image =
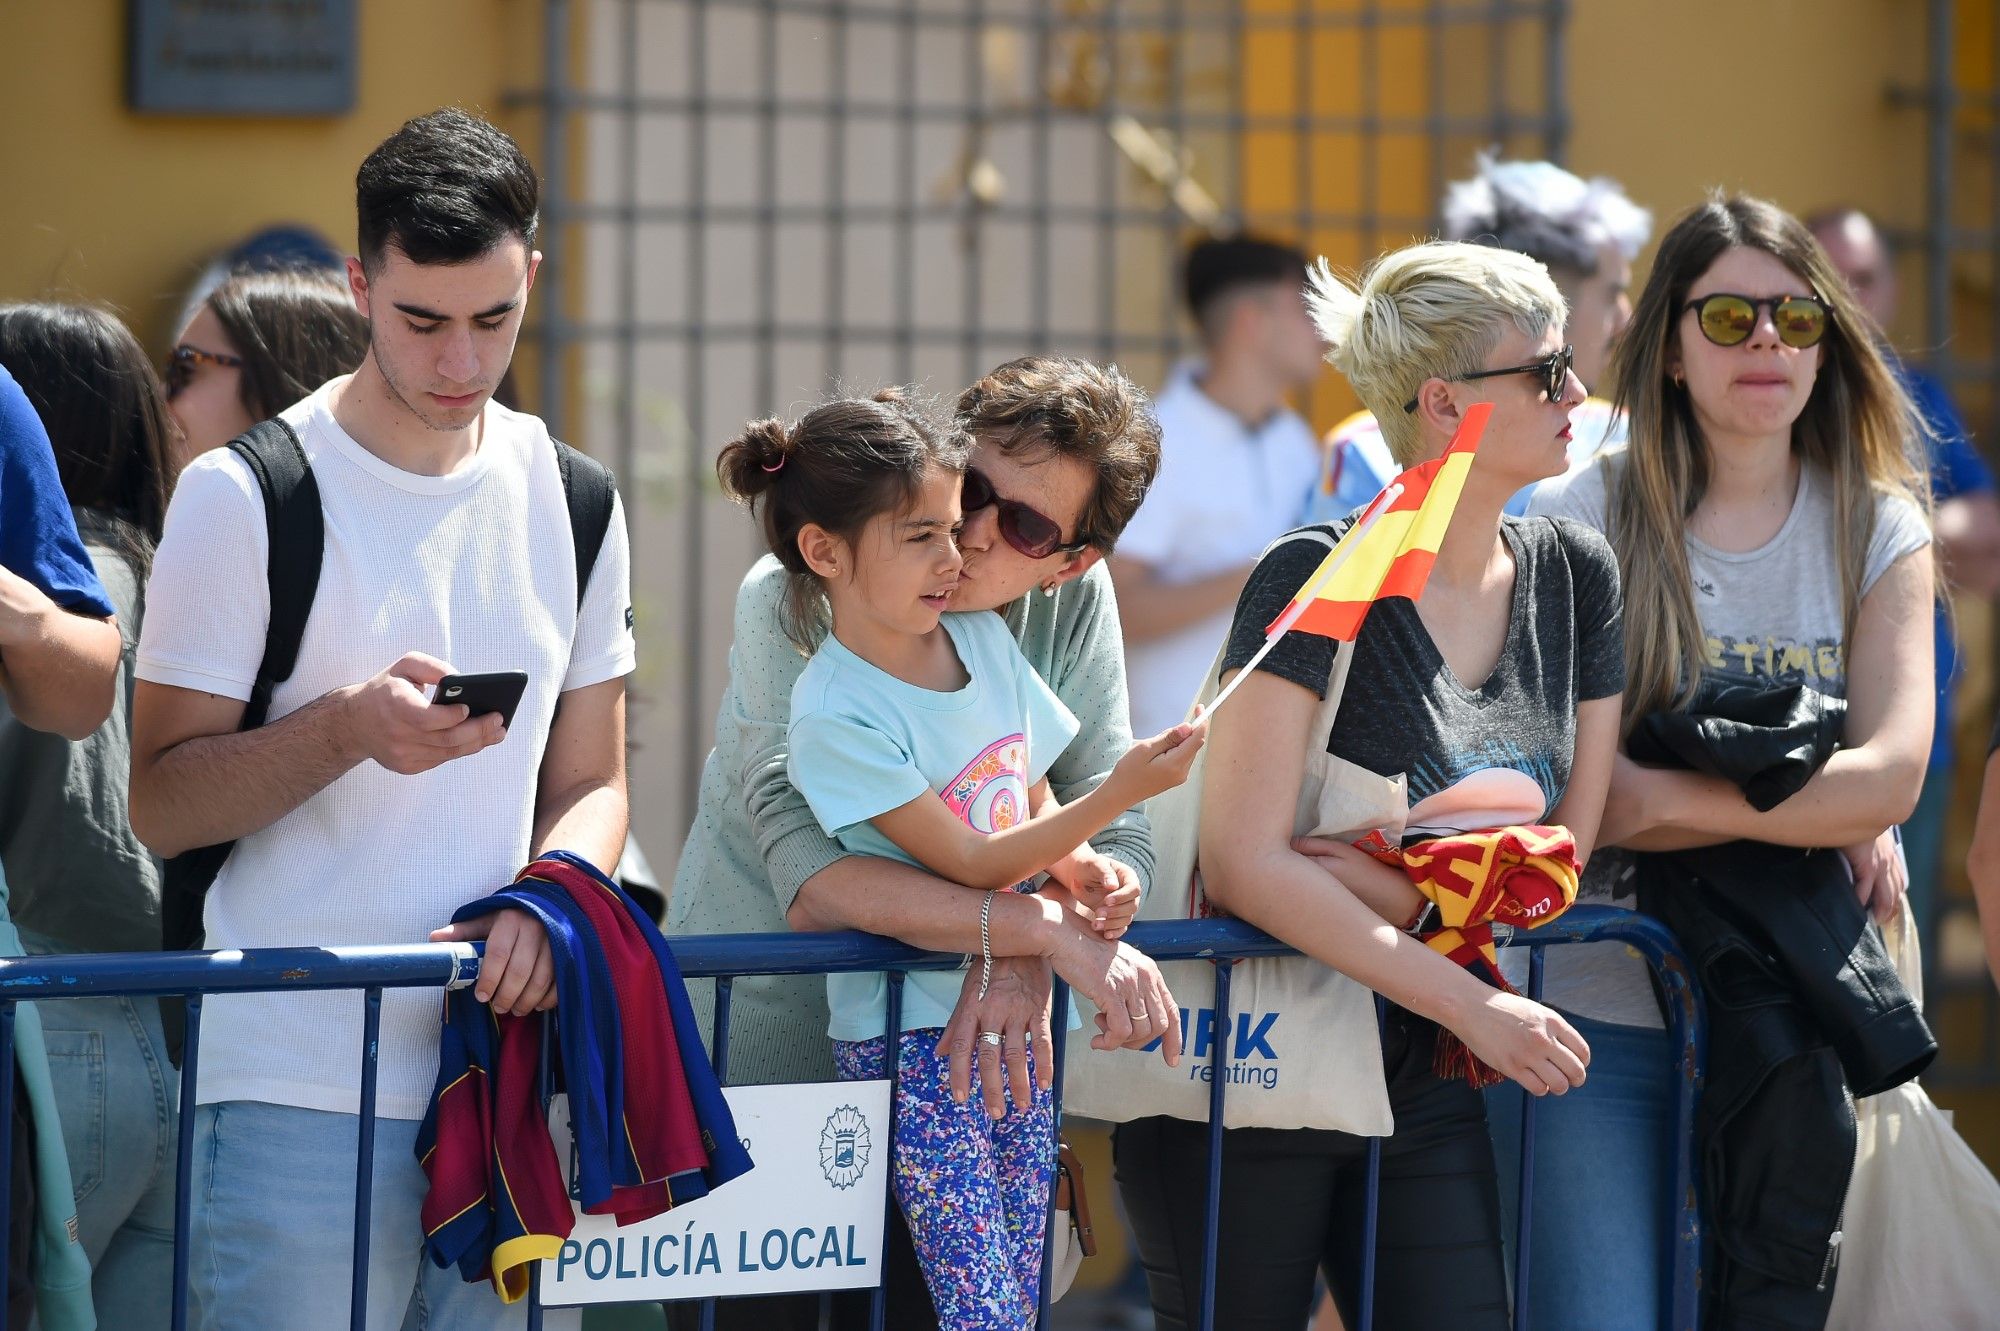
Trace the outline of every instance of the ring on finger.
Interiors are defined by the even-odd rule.
[[[1000,1046],[1004,1043],[1001,1032],[988,1030],[980,1032],[979,1039],[982,1044],[993,1046]]]

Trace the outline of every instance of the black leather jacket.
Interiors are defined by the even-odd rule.
[[[1856,898],[1849,869],[1839,852],[1736,842],[1708,849],[1638,856],[1639,907],[1672,927],[1690,956],[1705,1000],[1709,1024],[1707,1077],[1696,1128],[1704,1203],[1714,1247],[1703,1284],[1706,1325],[1715,1328],[1820,1328],[1830,1307],[1844,1201],[1855,1152],[1853,1097],[1878,1093],[1917,1076],[1936,1054],[1936,1041],[1888,958],[1879,931]],[[1769,697],[1753,704],[1776,721],[1776,733],[1737,721],[1718,726],[1698,712],[1665,717],[1683,763],[1707,745],[1706,761],[1686,763],[1728,775],[1745,789],[1762,773],[1769,793],[1769,770],[1755,755],[1777,755],[1790,795],[1816,771],[1834,746],[1821,697],[1807,690],[1778,707]]]

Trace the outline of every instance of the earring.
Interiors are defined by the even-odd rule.
[[[1041,589],[1045,598],[1053,598],[1056,593],[1056,584],[1052,582],[1044,585]]]
[[[1672,377],[1672,381],[1676,389],[1684,389],[1684,375],[1677,371]]]

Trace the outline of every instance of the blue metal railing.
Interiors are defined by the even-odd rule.
[[[384,988],[458,988],[476,978],[478,949],[463,943],[400,948],[276,949],[237,953],[153,953],[50,956],[0,960],[0,1124],[11,1120],[14,1085],[13,1031],[16,1003],[93,996],[188,996],[182,1104],[191,1105],[199,1059],[201,1002],[206,993],[361,989],[364,1012],[351,1326],[365,1328],[379,1012]],[[1546,946],[1599,940],[1625,941],[1647,959],[1666,994],[1676,1090],[1672,1132],[1674,1221],[1661,1260],[1670,1277],[1662,1285],[1661,1325],[1675,1331],[1694,1331],[1701,1236],[1692,1160],[1694,1111],[1703,1069],[1705,1022],[1687,962],[1664,927],[1647,917],[1605,907],[1577,907],[1547,925],[1504,941],[1531,949],[1529,996],[1539,996]],[[684,976],[716,979],[714,1066],[727,1082],[732,979],[742,975],[889,972],[887,1030],[899,1029],[904,973],[959,967],[962,954],[924,952],[870,934],[833,934],[684,936],[672,940]],[[1218,1029],[1227,1026],[1233,966],[1245,959],[1289,954],[1293,949],[1239,921],[1206,920],[1135,924],[1125,940],[1157,960],[1207,960],[1215,965],[1214,1013]],[[1209,1165],[1200,1326],[1213,1331],[1227,1042],[1216,1041],[1211,1053]],[[1514,1325],[1527,1327],[1536,1099],[1528,1097],[1523,1111]],[[192,1113],[181,1114],[176,1176],[173,1327],[186,1325]],[[1371,1325],[1373,1298],[1373,1229],[1380,1143],[1370,1144],[1360,1331]],[[10,1134],[0,1130],[0,1234],[6,1232]],[[1056,1040],[1053,1074],[1056,1119],[1060,1123],[1065,1040]],[[890,1173],[893,1169],[896,1057],[885,1059],[891,1084]],[[532,1275],[528,1327],[539,1331],[539,1270]],[[716,1299],[703,1300],[702,1326],[712,1328]],[[873,1325],[883,1325],[883,1290],[873,1297]],[[7,1248],[0,1242],[0,1289],[6,1286]],[[1043,1280],[1042,1321],[1047,1324],[1049,1293]],[[1058,979],[1054,997],[1061,1004],[1068,990]]]

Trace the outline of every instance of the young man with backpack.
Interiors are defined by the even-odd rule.
[[[510,360],[537,265],[538,180],[514,141],[477,118],[447,109],[410,121],[369,155],[357,177],[359,257],[347,260],[350,285],[371,332],[363,365],[182,473],[155,563],[136,671],[131,808],[134,828],[168,865],[168,945],[222,948],[405,943],[484,936],[487,948],[475,992],[496,1010],[524,1014],[556,1002],[547,937],[519,911],[442,929],[456,908],[504,886],[543,849],[567,848],[611,871],[625,839],[624,678],[633,667],[626,530],[607,472],[552,440],[542,422],[489,400]],[[204,1002],[192,1182],[191,1324],[202,1326],[347,1326],[353,1226],[348,1190],[356,1168],[363,1001],[360,994],[217,994]],[[423,1175],[411,1149],[437,1066],[439,998],[432,990],[389,991],[382,996],[366,1324],[447,1328],[521,1325],[524,1310],[421,1260]],[[510,723],[428,695],[448,674],[525,671],[527,685]]]

